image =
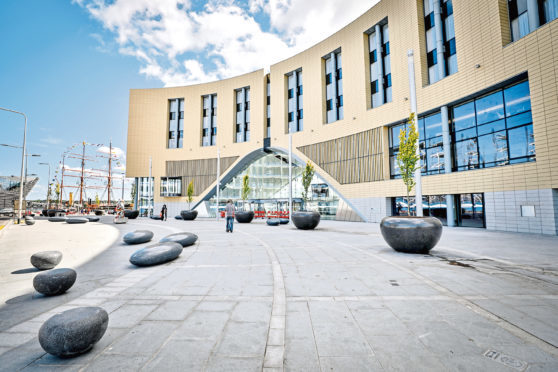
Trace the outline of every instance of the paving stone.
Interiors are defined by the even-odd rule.
[[[115,371],[138,371],[149,359],[149,355],[124,355],[102,354],[92,361],[93,362],[85,367],[84,371],[98,372]]]
[[[110,320],[109,327],[118,328],[129,328],[135,325],[148,316],[151,312],[158,307],[155,305],[124,305],[120,307],[110,315]]]
[[[239,302],[232,313],[231,319],[235,321],[254,322],[263,322],[268,323],[270,319],[272,306],[271,302]]]
[[[135,354],[140,354],[149,355],[154,354],[178,326],[178,322],[144,321],[132,328],[129,332],[114,343],[107,351],[107,353],[124,354],[128,355]]]
[[[230,314],[225,312],[206,312],[194,311],[183,323],[173,335],[172,338],[181,339],[206,339],[214,341],[221,337],[221,335],[226,324],[230,317]]]
[[[168,301],[162,304],[147,317],[148,320],[164,320],[173,321],[183,320],[191,313],[193,309],[198,303],[197,301],[180,300],[178,301]]]
[[[257,372],[262,371],[262,358],[238,358],[215,355],[210,358],[205,369],[203,370],[210,372],[233,372],[242,371],[251,372],[249,371]]]
[[[227,311],[232,310],[236,303],[235,302],[213,301],[202,301],[197,308],[198,311]]]
[[[345,371],[358,372],[363,372],[384,371],[384,370],[376,358],[372,355],[364,355],[357,357],[321,357],[320,360],[322,371],[337,371],[341,372]]]
[[[213,340],[195,340],[171,339],[166,343],[164,348],[148,363],[143,367],[147,371],[201,371],[209,358],[214,344]]]
[[[217,348],[217,353],[220,354],[232,356],[247,357],[263,357],[265,350],[266,340],[268,328],[267,324],[250,322],[236,322],[230,321],[226,327],[222,339]]]

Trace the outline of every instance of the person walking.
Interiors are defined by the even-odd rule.
[[[168,220],[167,219],[167,208],[166,204],[163,204],[163,206],[161,212],[161,219],[164,221]]]
[[[233,225],[235,214],[235,208],[231,199],[230,198],[227,202],[225,210],[226,212],[226,232],[233,232]]]

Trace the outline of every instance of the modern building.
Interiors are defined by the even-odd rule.
[[[0,176],[0,210],[12,211],[17,208],[14,208],[14,204],[19,198],[20,187],[21,181],[20,177],[10,176]],[[40,179],[37,177],[28,177],[23,189],[23,193],[24,199]]]
[[[410,100],[408,51],[414,51],[414,72],[416,77],[422,169],[423,213],[437,216],[449,225],[557,235],[558,221],[558,23],[558,0],[384,0],[329,38],[296,55],[261,70],[225,80],[192,86],[130,91],[127,161],[127,177],[136,177],[138,206],[145,212],[152,200],[156,214],[165,203],[171,215],[187,208],[186,187],[193,180],[196,198],[193,206],[203,215],[215,215],[217,171],[221,177],[220,204],[229,198],[239,200],[242,175],[249,174],[252,191],[246,203],[256,210],[285,210],[288,196],[288,148],[291,135],[294,158],[294,191],[295,209],[301,206],[300,168],[310,160],[316,167],[309,207],[320,211],[325,219],[378,222],[386,215],[405,214],[414,208],[414,200],[408,202],[396,161],[399,131],[404,130],[410,113]]]

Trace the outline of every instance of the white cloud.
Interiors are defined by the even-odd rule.
[[[109,31],[113,33],[120,53],[136,57],[141,63],[140,74],[160,80],[167,86],[183,85],[210,81],[234,76],[268,66],[307,48],[335,32],[374,5],[380,0],[365,1],[359,0],[210,0],[201,8],[195,8],[191,0],[72,0],[83,7]],[[100,41],[96,33],[92,35],[104,49],[109,43]],[[260,22],[264,18],[269,20],[269,27]]]
[[[120,158],[126,157],[125,156],[125,152],[123,149],[116,147],[112,147],[112,154]],[[97,150],[97,152],[104,154],[108,154],[111,152],[111,148],[103,145],[104,146],[100,146]]]
[[[62,143],[62,141],[60,138],[49,136],[51,135],[47,135],[46,137],[40,139],[40,142],[50,145],[57,145]]]

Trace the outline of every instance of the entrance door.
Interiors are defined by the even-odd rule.
[[[458,195],[459,210],[458,223],[459,226],[485,228],[484,207],[484,198],[482,193],[476,193],[474,194],[464,194]]]

